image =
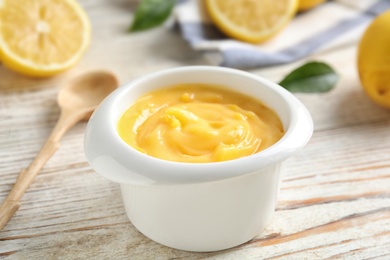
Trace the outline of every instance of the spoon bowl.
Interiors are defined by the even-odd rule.
[[[118,82],[115,76],[111,73],[103,71],[96,71],[83,75],[72,80],[62,87],[58,95],[57,101],[62,110],[69,110],[88,111],[93,112],[93,111],[107,95],[117,88]],[[84,118],[86,121],[89,117]]]

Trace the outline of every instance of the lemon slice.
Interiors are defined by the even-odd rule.
[[[213,23],[223,32],[229,36],[236,39],[252,43],[259,43],[269,39],[283,29],[294,15],[297,9],[297,0],[205,0],[206,9],[208,12]]]
[[[88,46],[90,41],[90,24],[87,16],[84,11],[75,0],[0,0],[0,58],[5,66],[13,70],[26,75],[41,77],[54,75],[71,67],[77,63]]]

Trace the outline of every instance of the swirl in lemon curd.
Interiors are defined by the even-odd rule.
[[[136,149],[151,156],[171,161],[184,162],[214,162],[230,160],[251,155],[265,149],[278,141],[285,134],[280,120],[276,114],[257,100],[248,96],[218,86],[197,84],[185,84],[158,90],[151,92],[140,98],[124,112],[118,123],[118,133],[125,142]]]

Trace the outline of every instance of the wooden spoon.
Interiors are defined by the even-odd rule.
[[[29,167],[21,171],[12,189],[0,207],[0,230],[4,229],[3,228],[20,206],[20,200],[29,186],[33,181],[38,173],[49,159],[60,146],[60,140],[67,130],[68,130],[78,122],[82,120],[88,120],[94,110],[106,96],[118,87],[118,82],[114,75],[108,72],[93,72],[81,76],[71,81],[62,88],[58,95],[57,101],[61,111],[60,117],[51,134]]]

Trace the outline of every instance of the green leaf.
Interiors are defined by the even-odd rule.
[[[336,84],[339,78],[338,74],[331,67],[325,63],[321,62],[312,61],[307,63],[296,69],[286,76],[279,84],[291,92],[312,93],[318,93],[330,91]]]
[[[163,23],[170,15],[175,4],[176,0],[141,0],[137,8],[135,13],[135,17],[129,31],[140,31],[149,29],[157,26]]]

